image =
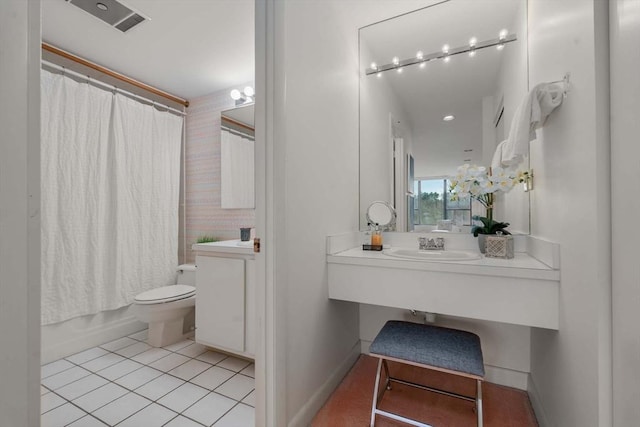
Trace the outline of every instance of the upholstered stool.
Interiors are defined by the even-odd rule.
[[[391,390],[391,381],[414,387],[470,401],[476,403],[477,421],[478,427],[483,427],[482,402],[482,382],[484,378],[484,369],[482,352],[479,337],[472,333],[464,331],[436,326],[400,321],[388,321],[370,345],[370,355],[379,358],[374,391],[370,426],[374,427],[376,414],[421,427],[431,427],[428,425],[378,408],[386,389]],[[444,372],[477,380],[477,390],[475,398],[414,383],[390,376],[387,360]],[[379,396],[379,388],[382,365],[387,378],[385,386]]]

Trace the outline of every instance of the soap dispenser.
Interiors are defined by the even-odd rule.
[[[378,223],[375,223],[375,228],[372,233],[371,236],[371,245],[374,246],[381,246],[383,245],[382,240],[382,235]]]

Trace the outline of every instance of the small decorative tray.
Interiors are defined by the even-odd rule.
[[[383,247],[382,245],[377,245],[363,244],[362,247],[363,250],[374,251],[382,251]]]

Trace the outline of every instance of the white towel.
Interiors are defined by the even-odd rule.
[[[550,83],[542,83],[535,86],[520,105],[514,115],[506,142],[502,147],[501,160],[501,164],[505,166],[511,166],[519,164],[529,152],[529,142],[536,138],[535,130],[543,125],[549,114],[558,106],[562,103],[563,98],[564,88],[562,84]]]
[[[508,140],[504,140],[498,144],[494,153],[491,164],[492,169],[501,168],[503,167],[502,161],[503,151],[504,147]]]

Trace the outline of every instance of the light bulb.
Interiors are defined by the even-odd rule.
[[[397,57],[393,57],[392,62],[393,64],[397,66],[399,63],[399,58]]]
[[[376,74],[378,78],[381,78],[382,77],[382,73],[380,72],[379,72]]]
[[[423,63],[420,63],[419,67],[421,68],[425,68],[426,66],[426,62],[421,62]]]
[[[244,88],[244,94],[248,97],[253,97],[255,93],[253,87],[249,86],[248,86]]]
[[[374,62],[372,62],[370,66],[371,69],[373,70],[377,70],[378,68],[377,64]]]
[[[477,39],[474,37],[472,37],[469,41],[470,48],[471,47],[475,47],[477,43]]]
[[[235,89],[231,91],[230,95],[233,100],[239,100],[242,96],[239,90]]]
[[[399,73],[402,73],[403,72],[403,68],[401,67],[397,69],[398,74]]]
[[[475,57],[476,53],[476,51],[474,50],[470,50],[469,53],[469,57]]]
[[[445,121],[450,121],[454,120],[455,117],[452,115],[448,115],[444,116],[442,120]]]
[[[419,60],[422,60],[424,56],[424,53],[422,51],[418,51],[416,54],[416,58]]]
[[[504,48],[504,44],[502,43],[501,43],[496,46],[497,50],[502,50]]]
[[[446,44],[442,47],[442,51],[445,56],[443,57],[444,62],[449,62],[450,59],[449,54],[449,46],[450,45]]]
[[[506,37],[508,33],[507,29],[502,29],[499,34],[499,36],[500,40],[504,40]]]

